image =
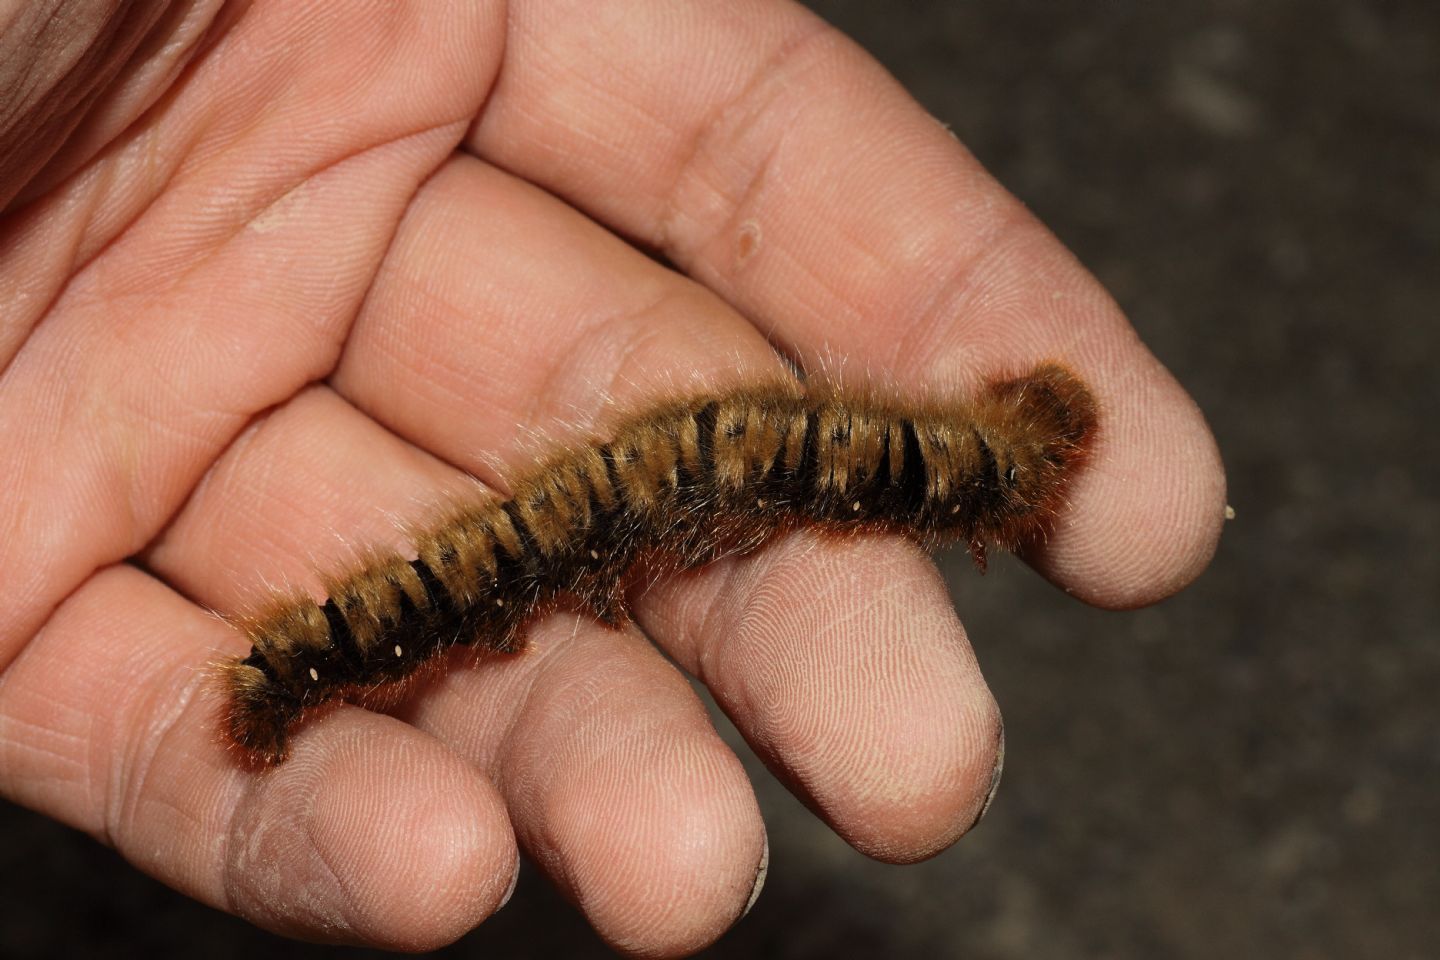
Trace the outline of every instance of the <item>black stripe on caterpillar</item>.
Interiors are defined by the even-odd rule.
[[[666,405],[622,423],[611,440],[574,446],[550,458],[517,479],[510,499],[489,498],[455,509],[415,537],[416,560],[383,555],[330,582],[326,603],[306,597],[277,599],[265,613],[245,621],[252,652],[219,665],[226,698],[222,732],[246,757],[266,765],[284,761],[291,733],[306,713],[326,703],[371,698],[376,691],[396,688],[457,643],[506,652],[518,649],[527,623],[561,603],[577,604],[611,626],[626,621],[625,589],[636,570],[687,570],[728,554],[750,551],[787,529],[805,525],[836,532],[877,531],[900,533],[930,547],[954,541],[966,544],[983,572],[987,547],[1015,548],[1042,535],[1064,502],[1065,487],[1090,448],[1098,422],[1095,401],[1086,386],[1066,369],[1049,363],[1017,378],[994,382],[969,401],[918,406],[876,396],[794,385],[751,388]]]

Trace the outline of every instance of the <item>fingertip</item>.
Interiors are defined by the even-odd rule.
[[[564,851],[564,866],[557,872],[600,936],[614,948],[630,956],[665,957],[690,955],[714,942],[749,908],[757,889],[767,849],[764,828],[751,789],[735,756],[716,738],[713,743],[676,743],[648,757],[632,757],[608,776],[609,784],[579,780],[553,798],[548,814],[553,850]],[[597,810],[625,811],[597,824]]]
[[[870,795],[864,799],[848,798],[825,812],[835,830],[861,853],[885,863],[906,864],[927,860],[948,848],[978,824],[993,797],[1003,756],[1003,728],[998,707],[987,689],[970,696],[970,708],[953,737],[937,737],[933,724],[910,734],[898,726],[885,734],[897,744],[927,744],[926,755],[905,761],[903,749],[881,760],[860,783]]]
[[[1154,603],[1178,592],[1199,577],[1214,556],[1226,517],[1226,480],[1218,447],[1198,406],[1156,361],[1147,373],[1128,381],[1124,389],[1102,398],[1101,426],[1094,455],[1073,486],[1067,511],[1046,543],[1026,553],[1028,558],[1042,574],[1085,602],[1107,609],[1130,609]]]
[[[409,952],[430,950],[454,941],[501,907],[507,898],[518,868],[518,855],[502,801],[490,784],[437,741],[395,720],[348,708],[327,717],[323,728],[302,733],[289,762],[260,775],[252,801],[237,815],[227,867],[231,908],[265,926],[288,935],[327,942],[356,943]]]

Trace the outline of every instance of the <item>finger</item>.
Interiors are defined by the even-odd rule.
[[[525,654],[487,659],[478,670],[458,669],[424,688],[415,705],[398,713],[454,747],[499,784],[521,841],[611,943],[639,952],[670,955],[699,949],[732,924],[748,900],[764,848],[763,826],[742,766],[717,735],[689,685],[634,631],[618,635],[589,619],[553,618],[534,630]],[[231,581],[256,583],[258,572],[314,590],[315,544],[326,544],[331,530],[367,530],[373,523],[412,520],[437,494],[461,480],[458,473],[419,453],[324,389],[316,388],[269,416],[225,457],[149,557],[151,564],[212,602],[228,605],[239,597]],[[210,555],[231,556],[249,572],[194,575]],[[321,719],[313,738],[328,743],[328,720]]]
[[[243,646],[236,631],[132,567],[118,566],[95,575],[63,604],[0,679],[0,757],[5,795],[109,842],[137,866],[193,897],[287,935],[336,942],[363,942],[406,951],[432,948],[453,940],[503,904],[519,864],[503,806],[491,785],[432,738],[392,719],[349,708],[328,717],[326,737],[300,735],[291,763],[262,777],[246,771],[216,742],[216,703],[207,690],[204,665],[217,649],[233,653]]]
[[[760,756],[849,842],[867,855],[891,862],[913,862],[944,850],[978,821],[997,785],[1003,738],[999,712],[936,569],[916,547],[866,537],[843,541],[801,532],[775,550],[720,562],[702,581],[659,583],[636,606],[645,630],[663,638],[679,664],[702,680]]]
[[[414,553],[405,526],[434,514],[447,499],[479,494],[474,481],[370,422],[326,387],[316,385],[252,424],[219,459],[176,517],[143,557],[151,569],[201,604],[234,614],[262,606],[276,594],[307,593],[318,599],[326,597],[326,578],[360,562],[370,550]]]
[[[57,603],[96,569],[135,552],[160,529],[213,458],[255,414],[327,372],[392,229],[416,184],[454,147],[478,101],[496,55],[475,47],[497,5],[442,19],[395,7],[380,23],[325,4],[255,4],[118,157],[20,216],[6,245],[5,273],[45,267],[48,288],[24,284],[20,320],[0,333],[0,462],[6,463],[9,494],[0,505],[0,572],[12,598],[0,634],[0,667],[8,661]],[[357,75],[348,65],[371,65]]]
[[[1045,574],[1091,603],[1119,607],[1154,601],[1193,580],[1212,555],[1223,515],[1224,479],[1213,441],[1196,407],[1142,344],[1095,280],[865,53],[796,4],[647,1],[626,5],[622,30],[610,22],[610,8],[573,2],[513,3],[506,62],[469,145],[480,155],[560,195],[625,234],[639,237],[732,303],[810,368],[837,358],[898,382],[949,390],[1053,358],[1070,365],[1094,387],[1103,418],[1092,465],[1073,487],[1071,507],[1032,558]]]
[[[525,470],[542,451],[515,446],[518,438],[549,430],[548,445],[590,432],[597,383],[627,397],[613,406],[629,411],[673,390],[668,371],[692,370],[701,382],[768,377],[776,359],[736,313],[533,188],[471,160],[460,159],[428,182],[401,228],[355,330],[334,382],[372,415],[467,469],[495,472],[478,451],[500,449],[501,472]],[[824,538],[781,541],[746,570],[758,571],[750,589],[722,589],[728,575],[704,570],[638,602],[637,611],[654,638],[698,672],[722,681],[722,704],[819,811],[863,849],[893,859],[914,859],[941,847],[973,821],[989,782],[995,758],[995,710],[934,571],[913,548],[888,538],[859,547]],[[803,596],[824,596],[826,615],[800,622],[767,601],[803,584]],[[898,694],[932,706],[933,729],[890,701]],[[733,646],[722,642],[734,616],[754,621]],[[698,669],[702,646],[729,665],[718,673]],[[881,812],[886,796],[905,799],[905,812]],[[581,424],[553,425],[556,407]],[[455,417],[455,409],[485,411],[482,416]],[[475,336],[476,318],[483,318],[486,338]],[[802,714],[821,722],[790,726]],[[867,728],[859,735],[844,732],[850,723]],[[816,661],[829,656],[830,666],[815,673]],[[935,669],[923,668],[930,645]],[[563,398],[534,401],[561,390]]]
[[[472,158],[456,157],[425,184],[398,231],[331,381],[346,398],[402,436],[494,484],[564,440],[587,436],[640,406],[664,397],[784,375],[783,366],[764,338],[706,290],[653,262],[543,193]],[[456,421],[457,408],[483,412]]]
[[[688,955],[714,941],[735,922],[759,891],[767,847],[760,812],[743,766],[716,733],[701,703],[685,681],[633,627],[619,633],[570,615],[544,619],[528,633],[526,650],[516,658],[488,659],[476,671],[451,671],[400,715],[450,742],[460,754],[491,771],[508,800],[515,828],[525,847],[609,944],[629,953],[660,956]]]

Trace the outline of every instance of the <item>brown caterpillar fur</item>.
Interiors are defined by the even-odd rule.
[[[611,441],[569,448],[518,479],[510,500],[490,499],[457,510],[416,538],[417,558],[383,557],[332,583],[327,603],[288,599],[248,625],[252,653],[221,665],[227,696],[223,733],[250,758],[271,765],[285,759],[289,736],[306,711],[324,703],[356,699],[404,680],[456,643],[513,652],[529,620],[569,599],[612,625],[627,619],[624,590],[634,569],[689,569],[730,553],[752,550],[780,532],[802,524],[835,531],[877,530],[901,533],[930,546],[953,540],[966,543],[983,571],[987,546],[1011,549],[1040,535],[1063,503],[1064,487],[1089,448],[1096,426],[1096,404],[1084,384],[1060,366],[1044,365],[1024,376],[992,384],[971,402],[920,408],[868,397],[774,385],[669,405],[622,424]]]

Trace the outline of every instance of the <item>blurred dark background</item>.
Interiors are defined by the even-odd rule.
[[[755,910],[707,956],[1054,958],[1089,957],[1423,957],[1440,947],[1440,393],[1440,4],[1327,0],[1174,0],[1167,2],[814,0],[812,6],[866,45],[1101,277],[1153,349],[1198,399],[1221,442],[1236,512],[1211,571],[1184,595],[1146,611],[1113,615],[1082,608],[1011,561],[981,581],[958,555],[946,559],[959,606],[1008,720],[1009,760],[999,798],[982,828],[930,863],[900,868],[871,863],[830,834],[752,762],[773,845],[769,881]],[[319,956],[183,899],[85,838],[25,811],[0,806],[0,956]],[[443,957],[604,956],[583,921],[528,867],[514,901]]]

